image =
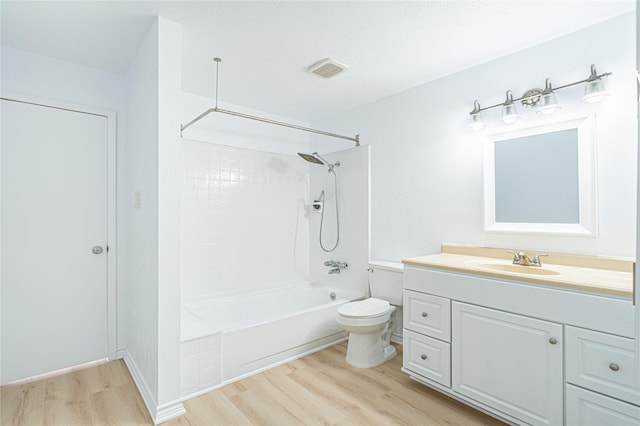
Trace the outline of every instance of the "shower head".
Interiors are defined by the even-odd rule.
[[[313,155],[302,153],[298,153],[299,156],[305,160],[311,163],[322,165],[325,165],[325,162],[324,162],[320,159],[316,157],[317,153],[311,154]]]
[[[299,156],[310,163],[328,166],[328,171],[333,172],[334,167],[340,166],[340,161],[337,161],[333,164],[328,161],[322,157],[316,152],[315,152],[310,155],[302,153],[298,153]]]

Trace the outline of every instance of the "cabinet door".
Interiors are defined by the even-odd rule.
[[[562,325],[457,302],[452,303],[452,389],[457,392],[530,424],[537,425],[562,425],[563,419]]]
[[[566,426],[637,426],[640,422],[640,407],[636,406],[586,390],[568,384],[566,390]]]

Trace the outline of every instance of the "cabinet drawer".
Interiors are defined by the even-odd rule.
[[[566,387],[566,426],[637,426],[640,422],[640,407],[636,406],[580,388],[567,384]]]
[[[404,368],[423,377],[449,387],[451,386],[450,361],[450,346],[449,344],[405,329],[403,337],[403,364]]]
[[[404,327],[412,331],[424,334],[443,341],[450,342],[451,334],[450,300],[445,298],[430,295],[405,289],[403,303],[404,313]]]
[[[566,326],[566,358],[565,363],[567,382],[599,392],[635,404],[640,404],[640,368],[635,351],[635,340],[568,326]]]

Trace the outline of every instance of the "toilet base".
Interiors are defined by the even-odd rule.
[[[396,355],[396,349],[392,345],[384,343],[380,334],[376,333],[361,334],[352,332],[349,335],[346,359],[347,363],[358,368],[370,368],[378,366],[388,361]]]

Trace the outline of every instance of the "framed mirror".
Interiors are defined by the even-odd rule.
[[[484,177],[485,229],[489,232],[500,232],[597,236],[597,221],[594,116],[588,116],[536,126],[487,135],[484,152]]]

